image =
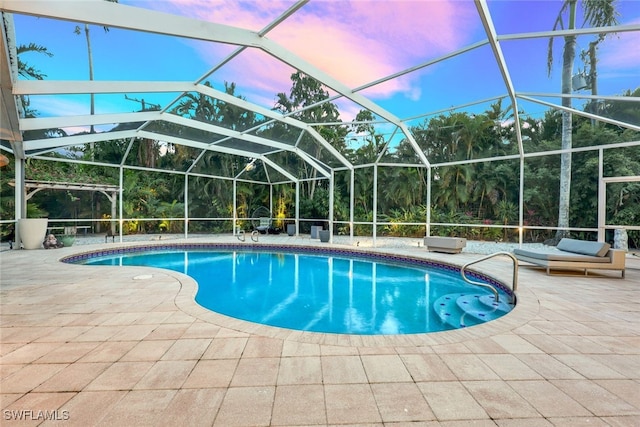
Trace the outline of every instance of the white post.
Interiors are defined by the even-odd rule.
[[[523,209],[524,203],[524,157],[520,155],[520,171],[519,204],[519,238],[518,236],[519,242],[519,247],[522,248],[523,240],[523,232],[524,220],[523,216],[524,208]]]
[[[350,243],[353,244],[354,232],[354,220],[355,198],[354,194],[355,178],[355,169],[351,167],[350,184]]]
[[[300,190],[300,183],[298,179],[296,182],[295,200],[296,198],[295,207],[295,221],[296,231],[295,235],[297,236],[299,233],[299,210],[300,200],[299,196]]]
[[[372,243],[373,247],[376,247],[377,227],[377,190],[378,166],[376,162],[373,167],[374,167],[373,186],[373,218],[373,241]]]
[[[275,228],[274,217],[273,218],[274,213],[273,198],[273,184],[269,183],[269,206],[270,218],[271,222],[270,223],[270,227]],[[267,235],[269,231],[269,229],[268,228],[267,231]]]
[[[123,190],[124,186],[123,184],[124,178],[123,173],[124,169],[122,165],[120,165],[119,170],[119,185],[120,189],[119,196],[119,242],[122,243],[123,239]]]
[[[431,171],[432,169],[430,165],[427,169],[427,192],[426,215],[426,237],[430,237],[431,217],[431,183],[432,175]]]
[[[189,215],[188,213],[189,211],[188,196],[188,189],[189,175],[185,173],[184,195],[184,236],[186,240],[188,237]]]
[[[234,177],[233,182],[233,228],[232,228],[234,236],[237,235],[237,181]]]
[[[118,195],[116,192],[113,192],[108,198],[111,204],[111,219],[109,227],[112,236],[115,236],[116,229],[115,224],[115,220],[117,215],[117,211]],[[121,192],[122,191],[122,187],[121,186],[120,191]]]
[[[25,173],[25,159],[15,156],[15,177],[14,175],[15,182],[14,201],[15,199],[14,215],[16,221],[14,225],[15,243],[14,249],[20,249],[21,238],[18,224],[19,220],[27,217],[26,200]]]
[[[605,232],[606,210],[606,184],[603,178],[603,149],[601,148],[599,149],[598,168],[598,209],[597,213],[598,221],[598,227],[597,238],[599,242],[605,242]]]
[[[328,226],[330,238],[330,243],[334,242],[333,241],[333,227],[334,205],[334,193],[335,173],[332,168],[329,183],[329,209]]]

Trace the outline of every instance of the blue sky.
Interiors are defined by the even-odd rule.
[[[354,88],[484,40],[486,36],[473,2],[464,0],[381,1],[312,1],[266,36],[325,72]],[[144,34],[113,28],[106,32],[100,27],[91,25],[95,80],[118,80],[195,81],[233,51],[235,47],[149,34]],[[404,118],[506,94],[506,90],[489,46],[483,47],[361,92],[400,118]],[[34,43],[47,47],[54,57],[32,54],[24,55],[22,59],[42,71],[50,80],[84,80],[89,75],[85,39],[73,33],[75,23],[15,15],[15,24],[18,44]],[[121,0],[121,4],[151,9],[258,31],[292,5],[291,1],[246,1],[174,0],[155,1]],[[238,94],[266,108],[272,108],[277,92],[289,93],[292,68],[260,51],[248,50],[208,78],[216,88],[223,89],[224,82],[236,82]],[[502,46],[517,92],[560,92],[561,39],[556,41],[555,67],[550,78],[546,71],[547,39],[540,39],[502,42]],[[618,34],[602,43],[599,53],[599,89],[601,94],[615,95],[640,86],[640,32]],[[504,0],[488,2],[498,34],[515,34],[551,30],[561,2]],[[33,97],[32,105],[42,116],[88,114],[88,96]],[[140,106],[119,96],[97,96],[97,114],[138,110]],[[636,0],[618,1],[621,24],[640,24],[640,3]],[[165,104],[175,95],[127,94],[147,102]],[[348,102],[340,102],[343,120],[351,120],[360,107]],[[578,38],[578,49],[586,49],[593,35]],[[532,109],[545,110],[541,106],[530,105]],[[576,61],[576,71],[582,66]],[[479,110],[489,108],[484,103]]]

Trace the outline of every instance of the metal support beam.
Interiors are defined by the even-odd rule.
[[[604,164],[604,150],[600,149],[598,152],[598,202],[597,217],[598,225],[597,240],[604,243],[605,235],[606,207],[606,184],[603,179],[604,171],[603,162]]]
[[[354,233],[355,197],[354,191],[355,183],[355,170],[351,168],[350,173],[350,197],[349,201],[350,209],[349,217],[350,233],[350,242],[353,243]]]
[[[238,220],[237,213],[237,179],[233,179],[233,188],[232,192],[233,202],[233,228],[232,226],[233,234],[234,236],[238,234],[237,227],[237,218]]]
[[[26,192],[24,181],[25,181],[25,162],[24,158],[15,158],[15,188],[14,192],[15,206],[15,219],[18,221],[23,218],[27,218],[26,196],[25,192]],[[19,229],[16,222],[16,226],[14,227],[16,244],[14,248],[19,249],[21,240]]]
[[[0,139],[6,140],[11,143],[13,153],[16,159],[24,159],[24,151],[22,147],[22,135],[19,124],[19,103],[13,93],[14,81],[17,75],[17,55],[15,43],[15,33],[13,29],[13,19],[11,14],[2,13],[1,18],[0,55]]]
[[[47,0],[1,0],[0,8],[5,11],[97,25],[105,27],[129,29],[139,31],[183,37],[200,40],[252,47],[260,47],[261,39],[256,32],[221,24],[213,23],[127,5],[98,0],[86,0],[82,1],[66,0],[51,1]]]
[[[332,169],[331,175],[329,181],[329,200],[328,223],[328,227],[330,238],[329,242],[333,244],[333,229],[334,207],[334,201],[335,197],[334,193],[335,189],[335,173]]]
[[[188,191],[189,175],[185,173],[184,184],[184,239],[188,238],[189,218],[189,193]]]
[[[122,243],[123,239],[123,230],[124,222],[123,224],[124,212],[123,193],[122,189],[124,188],[124,167],[121,165],[119,168],[119,185],[121,190],[119,193],[119,216],[118,220],[119,228],[118,232],[119,236],[119,242]],[[112,233],[115,237],[114,223],[113,218],[112,216],[111,227]]]
[[[377,205],[378,183],[378,165],[374,163],[373,168],[373,199],[372,206],[373,210],[372,215],[372,223],[373,221],[372,227],[373,247],[376,247],[377,229]]]
[[[300,220],[300,212],[299,208],[300,204],[300,182],[296,180],[295,185],[295,217],[296,233],[296,237],[299,233]]]
[[[497,33],[489,12],[486,0],[475,0],[476,6],[482,22],[489,39],[489,42],[494,54],[496,62],[502,76],[510,98],[513,110],[515,131],[520,155],[524,156],[524,151],[522,139],[520,122],[518,105],[512,80],[500,45],[498,39]]]
[[[431,224],[431,198],[432,176],[432,169],[430,166],[427,170],[427,195],[426,208],[427,206],[426,213],[426,237],[430,236]]]

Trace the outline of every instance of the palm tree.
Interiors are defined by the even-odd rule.
[[[40,53],[52,57],[53,55],[47,48],[33,43],[26,45],[21,45],[16,47],[18,62],[18,74],[23,77],[29,79],[43,80],[46,75],[26,62],[21,59],[20,55],[31,52],[36,53]],[[29,118],[36,117],[37,112],[29,107],[30,105],[30,98],[26,95],[20,95],[20,99],[25,113],[25,117]]]
[[[39,70],[31,66],[20,58],[20,55],[31,52],[43,54],[51,58],[53,55],[47,48],[33,43],[28,44],[30,45],[23,45],[17,46],[16,50],[18,57],[18,74],[28,79],[30,78],[39,80],[43,80],[46,75]]]
[[[89,72],[89,78],[92,82],[94,78],[92,52],[90,34],[90,29],[89,24],[84,23],[84,32],[86,40],[88,56]],[[90,114],[93,115],[95,114],[95,94],[91,93],[90,96]],[[82,31],[79,25],[77,25],[74,30],[74,34],[80,35]],[[91,157],[92,161],[94,158],[93,152],[95,148],[93,143],[94,142],[90,143]],[[90,132],[91,134],[95,133],[94,125],[90,125]],[[118,0],[104,0],[111,2],[118,3]],[[109,31],[109,27],[103,27],[104,31],[107,32]]]
[[[560,181],[560,191],[558,221],[558,230],[555,239],[556,243],[568,234],[571,174],[571,152],[569,151],[572,147],[572,116],[570,112],[562,111],[562,147]],[[609,26],[617,23],[616,17],[617,15],[614,4],[616,0],[582,0],[585,22],[595,27]],[[572,85],[573,66],[576,53],[576,35],[565,35],[564,40],[562,76],[561,78],[562,94],[571,94],[573,90]],[[576,28],[576,17],[578,0],[565,0],[556,19],[553,30],[564,29],[564,22],[565,14],[568,14],[568,22],[567,29],[571,30]],[[553,36],[549,41],[547,62],[548,72],[550,75],[553,63]],[[571,108],[572,104],[571,97],[562,97],[562,107]]]
[[[597,79],[597,61],[596,52],[599,44],[606,38],[607,34],[605,32],[597,35],[596,39],[590,42],[587,52],[582,52],[581,55],[582,60],[589,66],[588,82],[593,96],[598,94]],[[612,3],[604,3],[601,8],[596,8],[589,11],[593,14],[598,14],[601,15],[592,19],[603,22],[607,25],[612,25],[617,24],[617,17],[618,15]],[[590,101],[588,111],[598,114],[598,100]]]
[[[340,120],[337,106],[330,102],[321,102],[329,99],[329,93],[319,81],[298,71],[291,75],[292,87],[289,96],[282,92],[277,94],[277,99],[274,110],[286,114],[291,114],[295,118],[307,123],[336,122]],[[314,128],[331,144],[335,147],[343,141],[346,131],[342,128],[337,128],[330,126],[323,126],[319,125]],[[303,169],[304,176],[311,179],[303,182],[302,190],[309,198],[313,200],[317,184],[318,171],[308,165],[304,164]],[[322,146],[314,143],[314,150],[311,154],[314,158],[322,159]]]
[[[438,167],[435,173],[437,177],[434,181],[433,192],[436,206],[440,207],[452,212],[459,212],[462,207],[470,200],[472,187],[473,171],[473,165],[467,164],[461,164],[449,166]]]
[[[174,110],[175,114],[180,116],[194,119],[202,122],[213,123],[217,122],[219,116],[218,107],[216,100],[207,95],[198,92],[194,93],[185,93]],[[203,85],[207,87],[212,87],[212,84],[208,80]]]

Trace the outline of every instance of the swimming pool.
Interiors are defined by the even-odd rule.
[[[189,275],[198,283],[196,302],[209,310],[235,318],[272,326],[305,331],[344,334],[375,335],[410,334],[442,331],[477,325],[502,316],[513,308],[512,297],[506,288],[488,277],[472,273],[473,279],[492,284],[500,290],[500,302],[496,303],[488,290],[464,283],[456,267],[430,261],[359,252],[298,247],[256,247],[204,245],[165,245],[163,246],[125,248],[70,257],[64,261],[90,265],[149,266],[169,269]]]

